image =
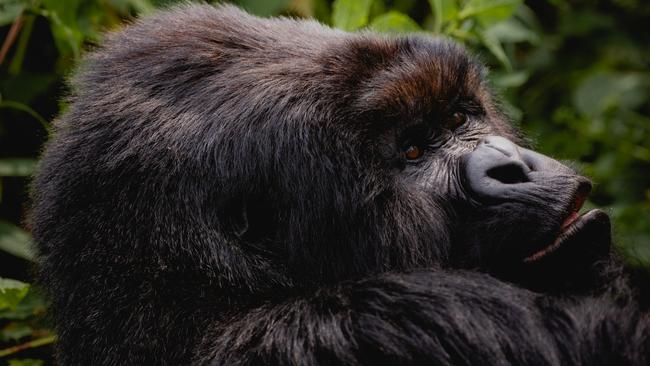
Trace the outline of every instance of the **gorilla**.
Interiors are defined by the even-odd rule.
[[[608,215],[599,209],[579,214],[592,183],[564,164],[531,150],[528,141],[508,122],[485,80],[486,68],[451,41],[421,36],[386,37],[371,33],[349,34],[311,21],[255,18],[233,7],[185,4],[156,14],[107,36],[102,46],[87,56],[73,79],[68,109],[57,121],[33,184],[30,223],[40,254],[39,278],[50,297],[58,336],[57,359],[65,365],[650,365],[650,317],[611,252]]]

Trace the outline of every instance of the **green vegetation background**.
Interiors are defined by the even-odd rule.
[[[650,267],[650,26],[650,2],[642,0],[547,0],[235,0],[237,4],[253,13],[264,16],[280,14],[301,17],[313,17],[324,23],[350,31],[368,29],[388,33],[419,32],[432,36],[441,35],[455,39],[475,51],[491,69],[491,82],[504,97],[502,102],[514,121],[526,131],[540,150],[561,159],[569,160],[598,183],[588,205],[607,208],[614,219],[616,243],[631,264]],[[46,302],[35,287],[30,286],[33,256],[30,237],[23,224],[28,201],[29,178],[54,118],[65,108],[66,78],[84,52],[100,41],[104,31],[116,29],[136,16],[149,13],[178,1],[168,0],[0,0],[0,365],[39,365],[51,363],[51,344],[57,340],[47,322]]]

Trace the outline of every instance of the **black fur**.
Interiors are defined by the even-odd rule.
[[[617,272],[606,278],[624,285],[603,291],[603,276],[563,289],[560,276],[527,281],[532,272],[501,270],[515,264],[513,253],[529,253],[553,234],[581,177],[562,169],[522,198],[498,207],[481,203],[463,185],[462,160],[486,135],[499,135],[524,144],[496,107],[483,80],[484,69],[459,47],[447,41],[421,37],[383,38],[373,34],[348,34],[307,21],[255,18],[231,7],[185,5],[138,22],[109,37],[101,48],[87,56],[74,80],[69,109],[56,123],[56,134],[48,144],[34,185],[31,224],[40,250],[41,280],[50,294],[59,338],[58,359],[62,365],[232,365],[255,364],[304,365],[326,364],[577,365],[649,365],[650,322],[624,288],[625,279]],[[405,161],[399,150],[414,140],[427,139],[425,155],[417,162]],[[449,117],[460,111],[469,117],[466,123],[454,131],[447,129]],[[599,273],[592,260],[579,271]],[[571,262],[556,271],[574,272]]]

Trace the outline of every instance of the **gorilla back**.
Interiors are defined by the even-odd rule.
[[[626,292],[609,288],[598,264],[609,261],[609,218],[599,209],[578,215],[591,183],[561,163],[530,150],[497,108],[483,79],[485,70],[460,47],[444,40],[413,36],[394,38],[339,32],[310,21],[256,18],[228,6],[186,5],[153,15],[107,37],[102,47],[87,56],[73,80],[69,109],[56,123],[56,133],[48,144],[33,188],[32,229],[40,251],[40,279],[50,296],[59,339],[58,358],[63,365],[232,365],[255,364],[298,365],[335,364],[547,365],[610,364],[648,365],[649,320]],[[617,284],[625,279],[614,273]]]

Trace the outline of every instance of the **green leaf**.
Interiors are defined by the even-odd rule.
[[[349,31],[356,30],[364,26],[368,23],[369,12],[373,1],[371,0],[334,0],[333,7],[332,22],[334,27]]]
[[[151,2],[153,6],[158,7],[162,7],[169,6],[173,4],[182,2],[185,0],[152,0]]]
[[[498,72],[496,71],[489,74],[493,84],[498,88],[504,89],[509,88],[516,88],[522,85],[527,81],[529,77],[529,73],[527,71],[507,72]]]
[[[28,325],[22,322],[13,322],[9,322],[0,329],[0,341],[4,342],[20,340],[20,339],[28,336],[32,334],[33,329]]]
[[[154,11],[154,6],[150,1],[146,0],[130,0],[130,2],[132,6],[138,14],[143,15],[149,14],[150,13]]]
[[[13,279],[0,278],[0,310],[15,310],[18,305],[23,299],[27,294],[29,290],[30,285]]]
[[[485,33],[489,33],[491,37],[495,38],[502,42],[509,42],[513,43],[520,42],[528,42],[532,44],[537,44],[541,38],[533,31],[527,28],[519,21],[516,19],[512,18],[505,21],[494,24],[484,31]]]
[[[47,305],[44,296],[36,286],[30,286],[28,292],[14,309],[0,309],[0,318],[14,320],[23,320],[37,317],[41,317],[46,313]]]
[[[516,9],[522,2],[522,0],[470,0],[464,8],[460,12],[458,17],[461,19],[466,19],[470,17],[474,17],[484,26],[488,26],[508,18],[513,14]]]
[[[512,68],[510,61],[507,56],[499,40],[494,37],[488,33],[482,32],[480,36],[482,42],[485,46],[501,63],[506,69],[511,72]]]
[[[14,159],[0,159],[0,177],[19,177],[28,176],[32,175],[36,167],[37,163],[36,159],[21,159],[18,158]]]
[[[458,8],[456,0],[429,0],[429,3],[435,17],[435,21],[434,30],[436,33],[440,33],[443,23],[447,22],[455,18],[458,13]]]
[[[4,26],[13,22],[24,10],[28,4],[28,0],[0,0],[0,26]]]
[[[237,0],[236,3],[241,7],[251,13],[261,16],[268,16],[275,15],[285,9],[289,4],[289,0],[266,0],[262,1],[256,0]]]
[[[33,246],[30,235],[25,231],[14,225],[5,221],[0,221],[0,249],[15,256],[29,260],[34,260],[34,253]]]
[[[118,13],[125,14],[129,14],[133,11],[140,15],[147,14],[153,11],[156,7],[160,7],[169,6],[178,1],[172,0],[154,0],[153,2],[148,0],[108,0],[108,2]],[[79,20],[83,20],[83,15]],[[101,3],[94,1],[92,2]]]
[[[40,14],[46,17],[50,20],[50,24],[53,36],[58,49],[61,55],[66,55],[79,56],[84,36],[78,25],[78,11],[81,4],[82,0],[68,0],[64,1],[58,0],[41,0],[44,8]]]
[[[600,115],[610,108],[615,108],[622,107],[630,109],[637,107],[642,103],[647,100],[647,81],[645,77],[638,73],[627,73],[601,72],[591,75],[582,81],[576,89],[573,96],[573,102],[576,108],[584,115],[592,117]]]
[[[84,0],[41,0],[43,7],[48,10],[57,14],[58,18],[63,22],[67,24],[76,24],[78,13],[79,8],[83,1]]]
[[[370,26],[375,31],[387,33],[401,33],[422,31],[421,30],[420,26],[412,19],[406,15],[395,11],[391,11],[374,19]]]
[[[432,7],[441,17],[442,21],[448,21],[453,19],[457,14],[459,9],[458,8],[456,0],[429,0]]]
[[[327,0],[304,0],[313,11],[313,17],[319,21],[323,23],[330,24],[331,22],[331,13],[330,6]]]

